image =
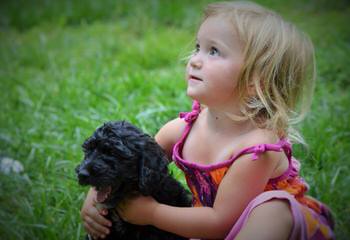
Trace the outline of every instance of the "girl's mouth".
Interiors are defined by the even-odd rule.
[[[193,75],[189,75],[189,79],[192,80],[202,81],[202,79],[198,77]]]

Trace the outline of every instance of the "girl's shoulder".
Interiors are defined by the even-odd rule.
[[[171,133],[173,132],[178,133],[178,131],[184,130],[186,126],[186,122],[182,119],[178,117],[178,118],[173,119],[167,122],[167,123],[162,126],[158,133],[163,132]],[[178,134],[181,136],[181,133]]]
[[[171,120],[161,127],[157,134],[155,135],[155,139],[158,144],[164,149],[169,156],[171,156],[172,151],[173,147],[180,138],[181,138],[182,134],[186,127],[186,122],[179,118],[178,118]]]
[[[280,139],[277,134],[273,131],[272,130],[264,129],[257,128],[249,132],[244,138],[242,142],[243,145],[247,145],[244,147],[250,147],[255,145],[264,144],[276,144]]]
[[[280,140],[281,140],[276,133],[270,130],[264,129],[256,129],[249,133],[246,137],[245,142],[244,140],[240,143],[242,144],[241,149],[248,148],[261,145],[275,145],[279,144]],[[268,161],[272,162],[275,167],[272,173],[271,178],[277,177],[283,174],[289,167],[289,161],[284,151],[269,151],[268,148],[263,148],[267,150],[260,156],[260,161]]]
[[[280,140],[278,136],[272,131],[264,129],[254,129],[240,138],[236,146],[236,152],[240,152],[245,150],[248,149],[252,149],[252,150],[259,146],[264,145],[272,145],[277,144]],[[265,149],[267,150],[264,155],[271,159],[275,159],[272,161],[278,161],[283,155],[284,154],[280,152],[276,152],[268,151],[268,148]]]

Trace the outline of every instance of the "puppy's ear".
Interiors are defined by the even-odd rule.
[[[160,151],[144,151],[144,153],[141,157],[139,161],[139,187],[140,193],[146,196],[152,195],[156,189],[158,189],[162,179],[167,173],[167,160],[164,154]]]

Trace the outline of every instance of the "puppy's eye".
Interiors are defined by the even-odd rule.
[[[85,153],[83,154],[87,154],[88,150],[87,148],[83,146],[82,149],[82,151]]]
[[[87,140],[83,143],[82,147],[84,152],[86,152],[90,150],[95,149],[97,145],[96,146],[96,141],[91,140]]]
[[[89,169],[90,174],[92,175],[96,175],[98,172],[98,167],[96,166],[91,166]]]

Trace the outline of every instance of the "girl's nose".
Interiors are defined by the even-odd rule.
[[[199,69],[202,67],[203,63],[199,56],[198,55],[194,55],[190,60],[190,66],[194,68]]]

